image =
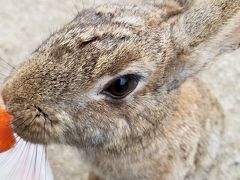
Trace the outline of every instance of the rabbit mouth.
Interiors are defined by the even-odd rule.
[[[54,119],[54,121],[48,114],[48,113],[38,106],[34,106],[34,108],[33,109],[20,113],[23,114],[24,112],[24,116],[16,116],[15,119],[12,124],[13,124],[13,129],[16,134],[23,139],[29,142],[36,144],[48,144],[52,142],[56,142],[58,138],[56,137],[56,133],[54,133],[55,126],[58,122],[58,121]]]

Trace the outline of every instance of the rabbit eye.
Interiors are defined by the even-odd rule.
[[[132,74],[128,74],[130,75],[125,75],[117,78],[110,82],[103,91],[102,93],[109,96],[114,99],[121,99],[125,97],[131,93],[137,86],[140,78],[139,77],[139,76]]]

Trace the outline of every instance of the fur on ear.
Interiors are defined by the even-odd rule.
[[[182,62],[182,69],[177,79],[178,82],[184,80],[188,77],[196,73],[213,60],[219,55],[227,51],[232,50],[239,48],[240,42],[240,1],[238,0],[196,0],[187,11],[180,15],[179,20],[173,27],[174,40],[176,39],[175,43],[180,51],[179,55],[178,60]]]
[[[224,23],[224,24],[216,34],[212,35],[209,40],[206,41],[199,45],[193,53],[191,54],[190,59],[196,60],[196,64],[198,64],[199,65],[198,70],[202,66],[206,65],[213,60],[218,56],[226,52],[235,50],[239,48],[240,44],[240,10],[237,14],[228,21]]]

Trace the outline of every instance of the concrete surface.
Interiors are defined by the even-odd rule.
[[[97,6],[97,4],[111,2],[106,0],[32,0],[0,0],[0,56],[11,65],[15,66],[24,60],[50,33],[54,31],[73,18],[82,8]],[[240,50],[230,54],[226,54],[222,56],[210,67],[199,75],[203,79],[207,82],[211,90],[218,98],[224,107],[226,118],[226,133],[220,161],[221,165],[221,172],[218,179],[225,180],[240,180],[240,92]],[[56,180],[78,180],[85,179],[87,172],[87,168],[81,163],[80,159],[75,150],[68,147],[52,146],[48,150],[50,163]],[[4,62],[0,60],[0,81],[4,79],[4,74],[6,75],[10,72],[10,68]],[[130,3],[125,0],[120,3]],[[118,1],[111,0],[112,3]]]

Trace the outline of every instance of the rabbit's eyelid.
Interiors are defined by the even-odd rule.
[[[100,99],[103,99],[113,101],[125,101],[131,99],[134,95],[135,94],[141,90],[145,85],[145,83],[144,78],[138,78],[138,80],[139,80],[137,85],[135,89],[126,96],[126,97],[118,99],[115,99],[109,96],[105,93],[102,93],[104,89],[103,87],[103,89],[100,93],[99,91],[98,97],[99,96],[103,97]]]
[[[137,74],[127,74],[119,76],[114,79],[110,80],[107,84],[105,84],[101,92],[100,93],[106,96],[111,98],[112,99],[118,100],[125,99],[125,98],[133,93],[139,84],[139,83],[143,77],[141,75]],[[129,90],[131,91],[125,95],[122,96],[124,97],[120,97],[118,99],[116,95],[114,98],[114,95],[113,95],[109,92],[107,90],[112,84],[113,83],[117,80],[121,79],[119,78],[129,78],[135,81],[136,83],[136,87],[135,85],[133,90]]]
[[[122,77],[129,75],[137,76],[135,77],[139,82],[140,83],[142,81],[144,81],[145,77],[138,73],[129,73],[125,74],[122,74],[124,75],[120,74],[113,77],[107,81],[104,82],[106,83],[101,84],[98,89],[97,93],[98,95],[101,94],[104,89],[112,83],[110,82],[113,82],[119,78]]]
[[[123,99],[126,99],[134,94],[143,88],[145,84],[145,77],[141,74],[136,72],[134,73],[119,74],[113,77],[110,76],[106,76],[102,78],[102,79],[98,81],[97,85],[89,92],[89,96],[94,99],[97,100],[108,99],[110,98],[105,95],[107,94],[102,94],[103,90],[105,89],[107,84],[109,84],[110,81],[111,83],[114,79],[118,79],[117,78],[125,75],[130,74],[136,75],[139,81],[138,84],[134,90],[128,95]]]
[[[139,81],[137,86],[134,91],[129,94],[125,99],[131,96],[142,89],[146,83],[146,80],[149,75],[155,70],[156,66],[156,65],[154,62],[150,63],[149,61],[145,61],[143,58],[141,61],[135,61],[129,64],[127,68],[119,72],[113,76],[111,76],[107,74],[101,77],[96,83],[90,91],[89,94],[88,94],[91,99],[100,100],[108,98],[109,97],[107,97],[101,93],[104,89],[106,85],[106,84],[119,77],[129,74],[134,74],[140,77],[141,77]]]
[[[102,86],[102,90],[106,89],[111,83],[120,78],[126,76],[131,75],[132,77],[133,78],[137,80],[138,81],[142,80],[144,77],[141,75],[137,73],[130,73],[126,74],[117,76],[114,78],[113,78],[104,85]]]

